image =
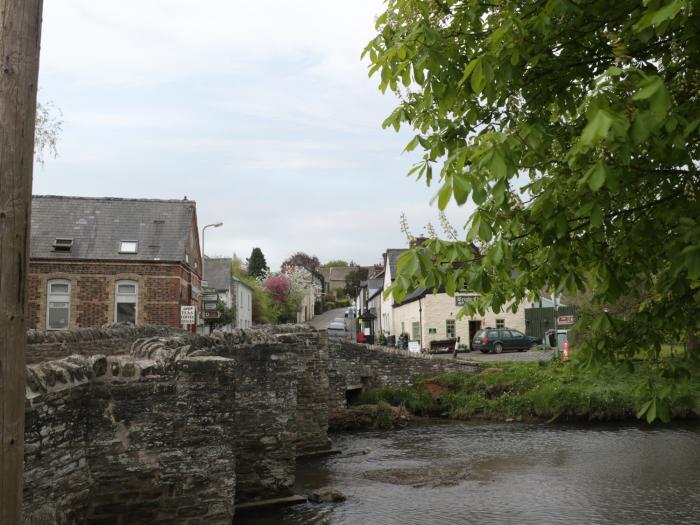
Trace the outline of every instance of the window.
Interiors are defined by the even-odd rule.
[[[420,323],[418,322],[413,322],[412,325],[412,337],[411,339],[415,341],[420,339]]]
[[[446,334],[447,338],[456,338],[455,320],[446,320]]]
[[[73,243],[73,239],[69,238],[56,238],[53,245],[54,251],[70,251],[72,247]]]
[[[505,326],[505,320],[503,319],[496,319],[496,328],[504,328]]]
[[[138,287],[136,282],[132,281],[119,281],[116,283],[115,318],[116,323],[125,323],[136,324],[137,315],[138,293]]]
[[[401,333],[405,333],[405,324],[403,320],[401,323]]]
[[[67,330],[69,327],[70,311],[70,282],[65,280],[53,280],[48,282],[47,313],[47,330]]]
[[[429,334],[435,334],[437,333],[437,329],[435,328],[429,328],[428,331]]]
[[[120,244],[120,248],[119,253],[137,253],[138,243],[138,241],[121,241]]]

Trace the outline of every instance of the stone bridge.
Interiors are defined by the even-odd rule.
[[[388,385],[409,385],[418,374],[474,370],[463,363],[346,343],[328,343],[327,334],[305,326],[289,325],[239,331],[207,337],[149,327],[119,327],[63,333],[33,333],[28,334],[25,451],[25,522],[33,524],[131,524],[161,522],[191,524],[232,523],[236,503],[292,495],[297,456],[329,450],[328,415],[346,408],[348,392]]]

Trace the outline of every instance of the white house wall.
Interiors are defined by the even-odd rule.
[[[499,319],[503,320],[506,327],[511,328],[525,332],[525,317],[523,304],[515,314],[509,311],[502,311],[497,314],[490,310],[486,311],[484,316],[476,315],[470,318],[465,316],[457,321],[457,317],[460,307],[456,306],[455,297],[451,297],[444,293],[439,294],[428,294],[419,301],[414,301],[392,309],[396,336],[400,333],[402,320],[404,323],[406,332],[411,335],[411,323],[418,322],[421,318],[422,347],[428,349],[432,340],[442,340],[447,338],[446,320],[455,320],[455,335],[460,338],[460,344],[469,345],[469,320],[480,320],[483,327],[495,327]],[[429,333],[431,328],[437,333]]]

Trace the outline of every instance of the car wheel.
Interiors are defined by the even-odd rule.
[[[494,351],[496,354],[500,354],[502,352],[503,348],[501,343],[496,343],[494,346]]]

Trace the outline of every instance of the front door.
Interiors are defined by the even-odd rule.
[[[473,338],[476,334],[481,328],[481,321],[479,320],[473,321],[475,320],[469,320],[469,337],[468,346],[470,350],[473,350],[472,345]]]

